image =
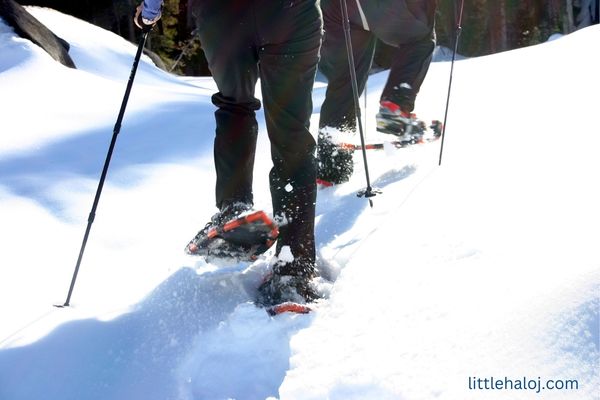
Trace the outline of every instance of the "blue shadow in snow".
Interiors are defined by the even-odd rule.
[[[581,359],[583,363],[596,366],[595,377],[600,373],[600,366],[597,362],[600,358],[600,298],[594,298],[577,307],[574,313],[563,315],[563,319],[559,321],[562,329],[557,329],[551,334],[555,335],[555,341],[560,347],[563,352],[569,353],[576,359]]]
[[[355,223],[357,218],[368,205],[367,199],[357,197],[356,193],[351,193],[336,199],[333,201],[328,201],[328,197],[334,195],[330,188],[321,190],[318,195],[320,198],[317,202],[317,215],[321,216],[316,228],[316,237],[318,249],[324,244],[331,242],[337,236],[342,234],[350,229]],[[393,170],[384,174],[372,183],[373,188],[383,189],[387,186],[395,182],[405,179],[416,172],[416,166],[410,165],[398,170]]]
[[[182,364],[191,353],[202,359],[202,353],[210,352],[216,338],[221,339],[219,327],[233,313],[237,306],[250,300],[252,289],[248,290],[249,283],[240,278],[240,269],[227,269],[199,275],[191,268],[182,268],[161,284],[131,312],[110,321],[82,320],[65,323],[40,340],[29,345],[0,351],[0,398],[16,400],[58,399],[63,400],[120,400],[161,400],[181,397],[182,380],[180,370]],[[272,354],[247,345],[244,338],[224,337],[224,346],[241,349],[247,354],[236,354],[241,360],[269,356],[262,369],[242,371],[243,377],[230,374],[216,374],[218,380],[204,383],[223,392],[224,398],[231,398],[234,394],[247,393],[238,400],[257,400],[276,395],[289,367],[289,335],[279,335],[279,339],[269,345]],[[215,357],[205,357],[201,367],[206,370],[219,370],[223,355]],[[224,360],[229,370],[238,360],[234,358]],[[284,325],[285,330],[299,330],[300,327]],[[255,386],[257,382],[265,382],[265,375],[269,384]],[[259,321],[254,321],[254,326],[262,327]],[[247,388],[243,386],[241,379],[246,379]],[[256,315],[267,316],[258,309]]]
[[[199,104],[181,103],[170,103],[151,113],[126,114],[113,153],[108,175],[109,180],[122,170],[132,165],[165,162],[196,157],[202,154],[211,154],[214,135],[214,125],[212,113],[202,113],[203,107]],[[81,178],[99,179],[113,134],[113,127],[106,126],[46,145],[38,149],[0,157],[0,184],[5,186],[16,195],[31,198],[54,210],[56,206],[47,191],[60,180],[76,177]],[[177,120],[178,133],[173,131],[173,127],[168,125]]]

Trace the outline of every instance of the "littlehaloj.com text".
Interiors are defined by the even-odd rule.
[[[495,377],[487,377],[483,378],[474,376],[468,377],[468,388],[471,390],[496,390],[500,391],[504,390],[508,391],[515,390],[531,391],[537,393],[544,391],[573,391],[579,389],[579,381],[572,379],[546,379],[539,377],[534,379],[526,377],[516,378],[503,377],[499,378]]]

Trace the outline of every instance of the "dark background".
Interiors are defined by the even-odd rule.
[[[458,50],[460,54],[470,57],[489,54],[545,42],[553,33],[567,34],[583,27],[598,23],[599,0],[464,0],[462,27]],[[164,0],[163,16],[158,27],[151,34],[148,47],[162,58],[167,69],[179,74],[192,75],[209,75],[199,41],[193,36],[193,28],[188,9],[188,0]],[[132,16],[139,1],[127,0],[20,0],[19,4],[49,7],[100,26],[136,43],[139,32],[133,27]],[[462,0],[440,0],[436,16],[436,31],[439,44],[452,49],[456,32],[458,9]],[[379,44],[375,62],[380,67],[386,67],[389,51],[386,45]]]

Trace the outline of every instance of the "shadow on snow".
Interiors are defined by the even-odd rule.
[[[156,399],[231,398],[253,400],[276,395],[289,367],[290,348],[289,339],[293,334],[310,323],[312,316],[282,316],[271,319],[265,311],[250,303],[255,283],[242,269],[228,269],[199,275],[193,268],[182,268],[159,286],[131,312],[109,321],[90,319],[65,323],[39,341],[26,346],[0,351],[0,398],[15,399],[103,399]]]
[[[212,114],[204,112],[200,104],[178,103],[170,103],[152,111],[151,117],[140,113],[130,115],[126,114],[113,153],[107,179],[115,180],[119,173],[132,166],[194,158],[211,153],[214,134],[214,124]],[[16,195],[31,198],[53,210],[58,206],[48,193],[52,187],[62,180],[77,178],[85,178],[99,180],[113,134],[113,127],[105,126],[45,145],[39,149],[0,157],[0,184],[5,186]],[[173,120],[178,120],[176,125],[171,124]],[[177,119],[172,116],[178,114]]]

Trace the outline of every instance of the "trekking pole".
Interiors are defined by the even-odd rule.
[[[459,39],[462,29],[462,20],[464,4],[464,0],[461,0],[460,7],[456,29],[455,35],[455,39],[451,63],[449,82],[448,88],[446,105],[444,117],[444,121],[442,126],[441,141],[439,159],[438,165],[441,166],[444,143],[445,134],[448,111],[451,91],[453,74],[454,64],[455,59],[458,48]]]
[[[93,222],[94,222],[96,210],[98,205],[108,170],[113,151],[115,146],[117,137],[120,131],[121,125],[131,90],[141,55],[149,32],[144,32],[141,37],[135,57],[129,79],[119,113],[113,130],[113,134],[99,182],[92,207],[88,219],[88,221],[77,261],[66,300],[63,305],[55,305],[60,308],[69,306],[71,297],[83,256]]]
[[[364,109],[365,111],[364,126],[367,127],[367,114],[368,106],[367,102],[368,86],[368,77],[369,79],[368,75],[367,78],[365,82],[364,95]],[[365,139],[366,137],[366,133],[368,132],[365,132]]]
[[[368,167],[365,143],[360,110],[358,87],[352,46],[350,32],[350,26],[346,0],[340,0],[342,12],[342,21],[345,35],[345,39],[347,51],[354,101],[356,118],[358,125],[361,143],[362,152],[365,169],[367,187],[356,194],[360,197],[365,197],[369,199],[370,206],[373,207],[373,202],[370,198],[382,192],[378,190],[374,190],[371,186]]]

